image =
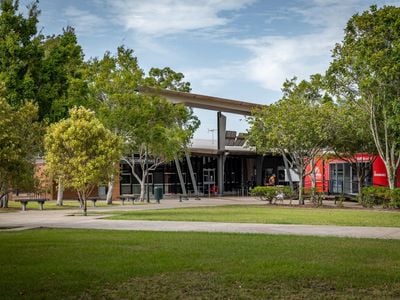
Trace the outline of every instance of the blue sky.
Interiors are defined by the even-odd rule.
[[[91,0],[82,1],[74,0],[41,0],[39,6],[42,12],[40,18],[40,26],[45,34],[60,33],[63,27],[70,25],[76,29],[78,39],[84,50],[85,58],[100,57],[108,50],[114,53],[118,45],[123,44],[134,50],[143,69],[168,66],[185,74],[186,80],[192,82],[192,93],[197,93],[258,103],[267,104],[278,100],[281,95],[280,88],[284,80],[296,76],[302,80],[317,72],[324,72],[330,61],[331,50],[336,43],[341,41],[346,22],[353,14],[363,11],[373,4],[381,5],[400,5],[400,1],[332,0],[295,0],[291,1],[261,0]],[[203,124],[195,136],[202,138],[211,138],[211,133],[207,130],[216,128],[215,113],[195,109]],[[228,114],[227,130],[245,131],[246,124],[242,116]]]

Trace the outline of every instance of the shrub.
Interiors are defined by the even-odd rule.
[[[365,187],[362,189],[362,193],[361,197],[358,198],[359,203],[363,206],[366,207],[370,207],[370,208],[376,205],[381,205],[384,207],[388,207],[390,203],[391,195],[392,194],[389,188],[387,187],[381,187],[371,186],[369,187]],[[396,192],[399,196],[398,198],[400,198],[400,193]]]
[[[277,193],[276,187],[272,186],[255,186],[251,191],[251,195],[254,196],[258,196],[263,201],[269,201],[269,203],[272,203],[272,200],[276,197]]]
[[[254,196],[261,197],[259,198],[263,201],[269,201],[271,204],[275,199],[275,202],[278,198],[282,200],[285,198],[288,199],[292,199],[295,195],[293,191],[287,186],[257,186],[251,190],[251,195]]]
[[[389,204],[390,207],[396,208],[400,208],[400,188],[397,188],[391,191],[391,202]]]

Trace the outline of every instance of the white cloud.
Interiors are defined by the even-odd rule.
[[[308,79],[310,75],[318,72],[323,73],[328,66],[331,59],[331,51],[336,43],[341,41],[343,37],[343,29],[348,19],[356,12],[368,8],[367,4],[360,4],[360,1],[354,0],[345,1],[337,0],[315,0],[307,2],[307,6],[289,8],[293,13],[293,17],[299,16],[299,21],[311,26],[310,33],[290,36],[283,35],[267,36],[254,39],[234,40],[231,42],[244,48],[251,52],[251,57],[243,64],[246,68],[249,79],[259,82],[266,89],[278,91],[280,90],[284,81],[296,76],[300,79]]]
[[[116,20],[128,30],[133,30],[138,33],[144,35],[161,36],[179,33],[194,30],[208,29],[225,25],[229,23],[229,19],[220,16],[220,12],[227,11],[238,10],[255,1],[253,0],[189,0],[185,1],[173,0],[150,0],[146,1],[138,0],[109,0],[109,4],[116,16]]]
[[[76,30],[79,34],[86,35],[91,35],[95,33],[99,33],[104,25],[104,20],[98,16],[88,11],[81,10],[73,6],[69,6],[64,10],[64,14],[69,22]]]
[[[226,84],[230,80],[239,77],[243,72],[243,68],[240,64],[236,63],[231,63],[228,65],[220,66],[212,68],[199,68],[184,70],[183,72],[185,75],[185,80],[189,80],[188,81],[196,84],[197,85],[192,87],[196,89],[195,93],[213,94]]]
[[[289,79],[295,76],[302,79],[306,79],[312,74],[324,71],[328,64],[330,56],[330,50],[334,47],[336,34],[334,32],[324,31],[323,33],[317,34],[311,34],[292,37],[276,36],[265,37],[261,39],[238,41],[235,43],[246,48],[252,52],[252,56],[248,61],[244,63],[249,79],[259,82],[263,88],[271,90],[280,90],[285,79]]]

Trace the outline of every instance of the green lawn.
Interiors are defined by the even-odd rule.
[[[251,206],[234,206],[212,207],[190,208],[184,208],[160,210],[114,212],[110,219],[131,220],[136,219],[149,220],[199,221],[228,222],[283,224],[308,224],[354,226],[372,226],[395,227],[400,227],[400,211],[377,211],[362,209],[310,208],[284,207],[265,205],[253,205]]]
[[[43,229],[17,232],[0,232],[0,283],[1,299],[122,299],[260,299],[275,298],[297,299],[346,298],[367,299],[400,298],[400,240],[385,240],[266,235],[199,233],[141,232]]]

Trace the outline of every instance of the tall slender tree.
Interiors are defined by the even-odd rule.
[[[313,173],[316,161],[318,157],[323,151],[327,144],[329,118],[332,106],[332,102],[330,98],[326,93],[322,92],[321,85],[321,75],[316,75],[311,78],[310,82],[302,81],[297,85],[295,78],[285,82],[283,90],[284,94],[283,98],[278,102],[260,109],[255,110],[249,120],[251,126],[248,138],[249,144],[255,147],[258,153],[278,153],[286,157],[299,176],[299,203],[304,205],[303,194],[304,178]],[[315,186],[315,179],[312,184]]]
[[[351,17],[347,24],[343,41],[335,46],[333,53],[333,60],[327,72],[327,77],[334,92],[340,97],[348,101],[352,101],[361,107],[369,117],[368,124],[378,154],[384,161],[388,177],[389,185],[392,190],[395,186],[396,173],[400,163],[400,67],[399,59],[400,55],[400,7],[386,6],[379,9],[375,6],[371,6],[369,10]]]

